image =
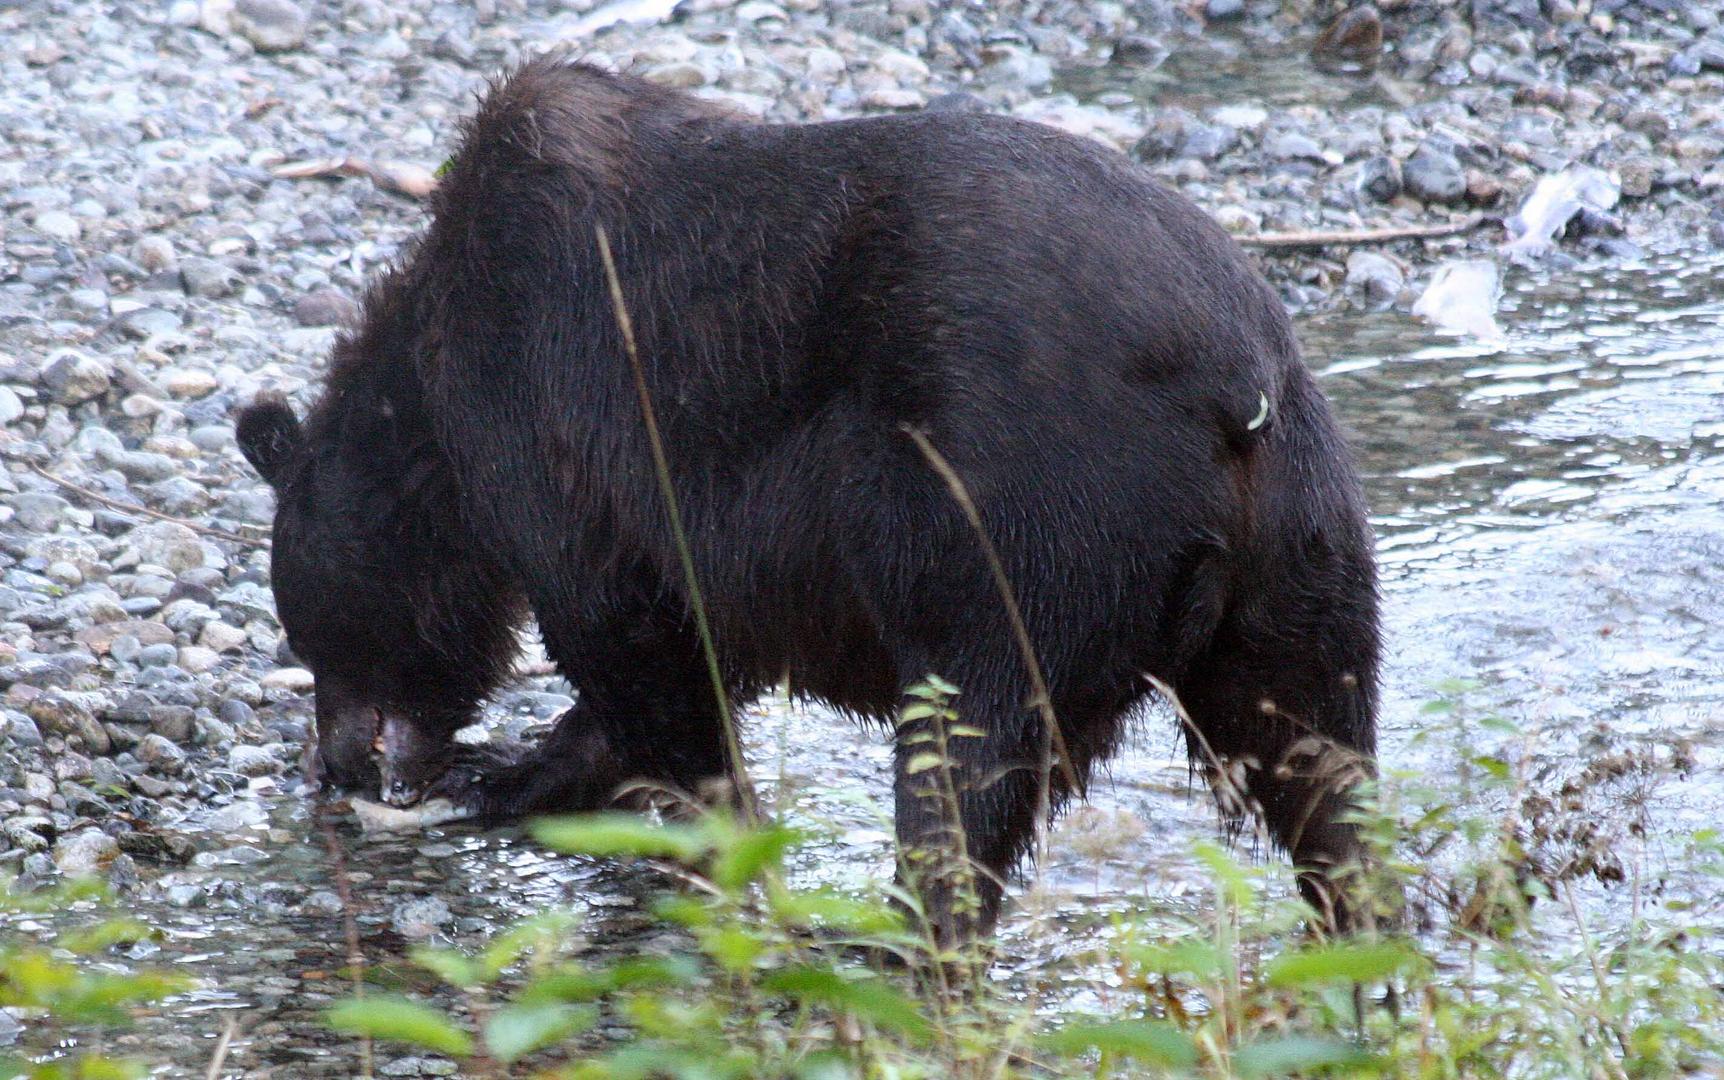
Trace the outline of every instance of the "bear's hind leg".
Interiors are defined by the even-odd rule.
[[[991,932],[999,914],[1006,880],[1033,844],[1038,813],[1057,809],[1071,792],[1063,770],[1056,764],[1049,773],[1040,717],[1028,704],[1031,696],[1027,680],[1013,670],[1020,662],[1012,655],[996,664],[952,663],[943,668],[964,678],[960,693],[948,702],[958,715],[956,721],[926,716],[927,708],[915,708],[914,719],[899,724],[896,737],[894,797],[902,880],[914,887],[923,904],[923,916],[938,947],[958,946]],[[912,708],[922,704],[921,698],[905,698]],[[1088,766],[1079,756],[1079,777]]]

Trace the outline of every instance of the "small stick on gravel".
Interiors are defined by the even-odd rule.
[[[33,462],[17,459],[38,475],[62,488],[108,508],[124,513],[149,517],[182,525],[198,533],[256,549],[269,549],[272,545],[267,538],[251,537],[211,527],[180,517],[139,505],[111,498],[59,476]]]
[[[1487,221],[1486,215],[1474,214],[1460,221],[1433,225],[1395,227],[1378,229],[1269,233],[1235,238],[1240,245],[1249,248],[1274,249],[1364,245],[1390,242],[1403,239],[1437,238],[1462,234],[1471,231]]]
[[[438,185],[436,175],[430,170],[413,163],[387,160],[374,161],[348,157],[282,163],[270,169],[272,176],[282,179],[303,179],[347,176],[369,178],[380,188],[418,199],[428,198]]]

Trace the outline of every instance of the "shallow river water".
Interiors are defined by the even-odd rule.
[[[1724,927],[1724,898],[1689,889],[1671,855],[1694,830],[1716,823],[1724,801],[1724,258],[1652,255],[1639,264],[1509,271],[1500,317],[1506,340],[1488,345],[1435,334],[1399,312],[1329,314],[1300,321],[1304,350],[1357,445],[1379,541],[1388,639],[1381,756],[1385,769],[1430,775],[1454,769],[1453,751],[1420,707],[1452,680],[1471,680],[1465,713],[1502,716],[1520,729],[1483,748],[1524,759],[1531,778],[1551,783],[1620,748],[1656,749],[1682,740],[1694,766],[1641,792],[1647,832],[1624,857],[1633,876],[1693,905],[1692,920]],[[410,935],[434,927],[437,940],[469,945],[510,920],[557,904],[572,907],[595,954],[665,946],[643,909],[665,882],[647,870],[548,856],[510,831],[445,830],[410,836],[364,836],[340,813],[324,826],[304,799],[267,781],[175,827],[196,837],[201,851],[190,867],[152,874],[123,906],[166,936],[134,948],[132,958],[194,975],[199,988],[169,1002],[109,1045],[159,1065],[164,1075],[200,1076],[229,1020],[235,1028],[227,1075],[353,1075],[353,1046],[322,1031],[316,1014],[344,991],[345,941],[336,867],[351,881],[367,963],[398,969]],[[1003,925],[998,977],[1074,987],[1063,1003],[1096,1008],[1091,952],[1119,914],[1179,921],[1201,913],[1210,893],[1191,846],[1216,835],[1213,805],[1193,787],[1172,717],[1150,709],[1083,809],[1056,829],[1039,880],[1049,906],[1035,918],[1024,903]],[[798,855],[803,877],[855,884],[889,873],[889,753],[882,738],[831,714],[767,702],[748,724],[754,770],[803,823],[816,822],[830,837]],[[1246,101],[1344,106],[1405,104],[1418,91],[1378,80],[1313,75],[1300,45],[1252,50],[1217,36],[1154,65],[1070,73],[1062,87],[1087,98],[1111,92],[1199,110]],[[449,1063],[384,1053],[381,1075],[447,1074]],[[1623,892],[1588,886],[1580,898],[1607,934]],[[13,923],[26,932],[89,921],[87,910]],[[622,18],[657,5],[628,0],[603,10]]]
[[[1501,317],[1507,342],[1489,346],[1436,335],[1398,313],[1322,315],[1300,324],[1308,358],[1355,438],[1379,535],[1389,633],[1382,752],[1385,768],[1432,775],[1455,767],[1446,741],[1416,737],[1447,721],[1419,710],[1445,680],[1472,679],[1468,711],[1497,714],[1519,726],[1503,756],[1524,755],[1535,779],[1562,777],[1615,746],[1656,747],[1686,739],[1696,767],[1643,795],[1648,836],[1625,856],[1633,877],[1695,905],[1694,921],[1724,925],[1724,899],[1689,889],[1671,855],[1694,829],[1715,823],[1724,798],[1724,350],[1724,262],[1650,256],[1642,265],[1510,272]],[[663,881],[646,870],[547,856],[514,833],[453,829],[409,836],[364,837],[339,813],[322,829],[303,799],[267,783],[176,827],[195,835],[202,850],[193,865],[153,877],[123,905],[166,935],[134,949],[134,958],[194,975],[200,984],[109,1043],[182,1075],[199,1075],[230,1018],[236,1026],[228,1073],[249,1076],[351,1075],[353,1047],[319,1030],[315,1013],[341,991],[346,946],[333,869],[340,858],[352,883],[367,962],[405,974],[406,935],[435,926],[438,939],[469,944],[510,919],[557,904],[573,907],[595,954],[669,945],[642,912]],[[1042,878],[1052,911],[1008,918],[997,977],[1079,987],[1063,999],[1078,1007],[1105,1007],[1084,971],[1116,914],[1177,921],[1201,913],[1210,889],[1192,856],[1193,842],[1216,836],[1212,806],[1191,784],[1171,718],[1152,710],[1094,792],[1093,802],[1056,831]],[[765,702],[749,722],[754,769],[804,823],[817,821],[832,837],[799,855],[798,873],[842,884],[888,873],[888,753],[880,736],[823,713]],[[1606,933],[1626,893],[1582,886],[1581,899]],[[384,1054],[383,1075],[447,1072],[447,1063]],[[85,921],[76,911],[46,920]]]

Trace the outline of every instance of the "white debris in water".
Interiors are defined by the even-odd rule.
[[[457,808],[446,799],[436,799],[403,809],[367,800],[355,798],[350,800],[353,811],[364,832],[412,832],[470,816],[468,812]]]
[[[1621,196],[1621,181],[1614,175],[1594,167],[1575,165],[1541,178],[1518,212],[1503,221],[1511,237],[1502,250],[1516,256],[1537,256],[1550,250],[1554,239],[1583,208],[1604,214],[1616,206]]]
[[[1495,310],[1501,294],[1501,276],[1496,264],[1487,260],[1465,260],[1446,263],[1438,268],[1431,282],[1412,307],[1412,314],[1443,330],[1472,335],[1487,340],[1501,340],[1504,336],[1495,318]]]

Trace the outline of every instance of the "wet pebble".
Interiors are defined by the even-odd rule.
[[[1459,160],[1451,149],[1439,143],[1426,141],[1402,165],[1403,182],[1408,193],[1427,202],[1452,203],[1460,201],[1466,195],[1467,185],[1465,172]]]
[[[99,873],[120,854],[119,844],[114,838],[98,829],[91,828],[80,831],[57,842],[53,849],[53,863],[59,871],[69,877],[83,877]]]
[[[1386,306],[1396,300],[1405,286],[1405,275],[1397,263],[1386,256],[1371,251],[1356,251],[1348,257],[1346,264],[1346,284],[1349,289],[1359,295],[1367,306],[1376,307]]]
[[[26,715],[8,710],[0,718],[0,738],[11,745],[31,747],[41,746],[43,742],[41,733],[35,720]]]
[[[212,832],[230,834],[259,829],[268,823],[268,813],[261,803],[250,799],[242,799],[212,810],[205,816],[203,824]]]
[[[133,247],[132,255],[139,267],[150,272],[170,271],[178,265],[177,253],[173,244],[169,238],[158,234],[149,234],[139,239]]]
[[[1371,4],[1362,4],[1343,11],[1324,30],[1312,47],[1312,57],[1318,66],[1333,70],[1354,71],[1370,69],[1378,63],[1383,45],[1383,30],[1381,16]]]
[[[280,770],[280,764],[275,755],[266,748],[247,744],[237,744],[230,749],[228,757],[229,767],[242,775],[253,777],[271,775]]]
[[[188,743],[192,739],[195,729],[195,712],[191,707],[171,705],[162,705],[150,708],[148,713],[150,725],[154,733],[177,744]]]
[[[458,1065],[450,1059],[419,1056],[409,1056],[390,1059],[381,1063],[377,1070],[380,1075],[390,1077],[442,1076],[453,1076],[458,1074]]]
[[[178,744],[152,731],[141,739],[136,752],[137,757],[155,772],[165,775],[175,775],[184,767],[185,753]]]
[[[445,901],[435,895],[411,899],[398,905],[391,912],[391,925],[401,935],[411,940],[420,940],[434,935],[453,918],[453,913]]]

